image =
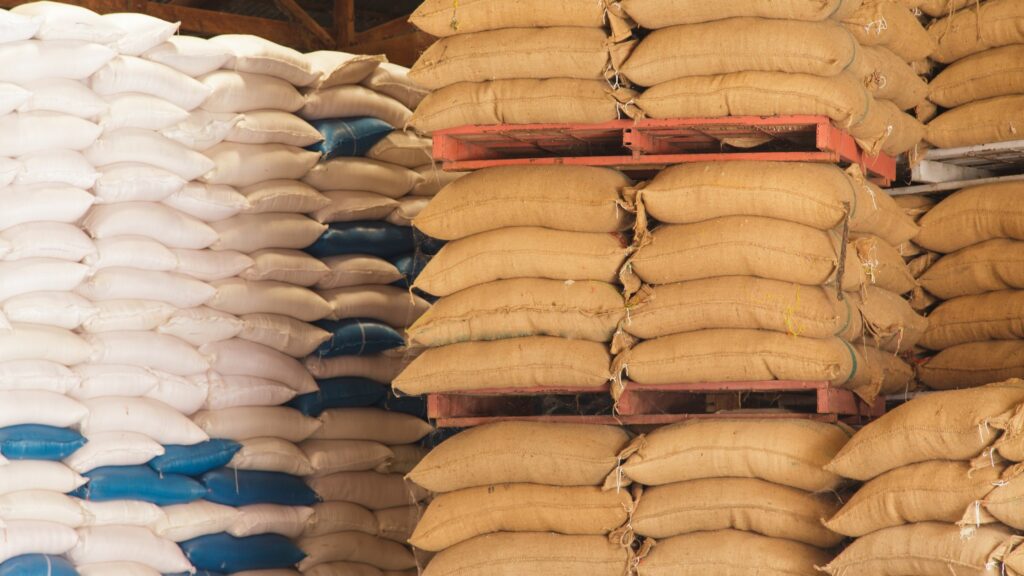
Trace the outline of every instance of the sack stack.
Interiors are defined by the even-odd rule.
[[[829,574],[851,576],[886,574],[958,573],[983,575],[1020,574],[1022,569],[1019,531],[1024,527],[1018,499],[1024,484],[1019,473],[1021,456],[1020,407],[1024,398],[1024,381],[1012,380],[967,390],[943,392],[914,399],[861,429],[825,469],[833,473],[865,483],[826,524],[831,530],[857,539],[824,569]]]
[[[1019,327],[1019,301],[1024,287],[1019,278],[1017,261],[1021,246],[1020,213],[1013,208],[1024,188],[1020,183],[1008,182],[967,188],[945,198],[921,219],[921,232],[915,241],[923,247],[944,255],[920,277],[921,286],[943,302],[929,315],[929,327],[921,341],[922,346],[938,353],[919,368],[919,378],[929,388],[942,389],[969,387],[1024,375],[1024,334]]]
[[[927,29],[938,48],[931,57],[947,67],[934,78],[929,87],[929,99],[944,111],[929,122],[927,128],[927,141],[938,148],[951,148],[1022,139],[1018,126],[1024,118],[1024,74],[1019,63],[1024,59],[1024,7],[1016,0],[990,0],[983,2],[960,0],[930,0],[921,8],[937,18]]]
[[[425,405],[420,398],[398,399],[389,395],[391,382],[409,361],[403,331],[430,306],[428,302],[408,288],[427,259],[430,247],[415,238],[410,223],[437,190],[429,140],[402,130],[422,94],[401,67],[360,58],[348,63],[349,73],[328,74],[317,87],[308,92],[302,113],[322,134],[325,140],[314,148],[321,159],[304,180],[327,197],[330,203],[312,214],[315,219],[331,227],[308,251],[329,270],[314,286],[332,310],[320,325],[332,335],[304,361],[321,388],[316,400],[299,408],[324,422],[322,428],[300,446],[313,466],[306,483],[323,499],[297,543],[308,556],[298,565],[303,574],[318,576],[357,574],[398,576],[416,573],[417,560],[406,544],[420,513],[418,504],[427,494],[407,484],[403,477],[426,453],[420,442],[434,429],[426,422]]]
[[[627,290],[633,294],[622,330],[629,349],[617,356],[614,369],[639,384],[781,380],[824,381],[853,390],[870,403],[877,396],[913,388],[913,370],[897,356],[913,347],[927,324],[901,297],[917,285],[895,247],[916,235],[917,227],[886,193],[864,179],[858,171],[818,164],[737,161],[689,164],[668,168],[630,193],[638,216],[637,250],[623,271]]]

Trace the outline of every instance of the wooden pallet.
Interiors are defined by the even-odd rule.
[[[833,423],[842,419],[865,420],[885,414],[885,402],[881,399],[873,405],[867,405],[848,390],[836,388],[827,382],[795,381],[763,381],[754,382],[692,383],[652,386],[628,383],[614,411],[608,388],[583,390],[568,388],[524,389],[489,389],[454,393],[432,394],[428,396],[428,416],[439,428],[464,428],[497,421],[530,421],[619,425],[661,425],[695,418],[802,418]],[[753,395],[773,397],[782,408],[800,408],[794,411],[777,409],[741,411]],[[545,405],[560,404],[571,409],[557,412],[547,410]]]
[[[649,173],[673,164],[712,161],[751,160],[859,164],[870,178],[885,187],[896,179],[896,161],[883,153],[873,157],[863,151],[849,134],[835,126],[824,116],[747,117],[620,120],[598,124],[543,124],[467,126],[438,131],[433,134],[433,156],[448,171],[466,171],[498,166],[563,164],[612,167],[628,172]],[[746,142],[741,147],[729,143]]]

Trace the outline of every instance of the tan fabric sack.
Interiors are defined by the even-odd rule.
[[[366,378],[384,384],[389,384],[404,368],[412,358],[404,358],[405,349],[398,349],[390,352],[399,352],[399,354],[386,353],[361,356],[342,356],[331,358],[320,358],[316,356],[307,357],[304,362],[307,369],[316,378],[321,379],[341,377],[353,377]]]
[[[1020,475],[1020,465],[1011,470],[1012,476],[1004,482],[996,483],[994,488],[984,498],[984,509],[1000,522],[1018,530],[1024,529],[1024,511],[1020,504],[1024,496],[1024,476]]]
[[[553,27],[549,28],[513,28],[456,35],[440,39],[424,51],[409,72],[409,78],[426,89],[435,90],[460,82],[478,82],[509,79],[547,79],[552,78],[603,79],[605,72],[611,68],[610,53],[611,44],[602,28]]]
[[[457,4],[447,0],[426,0],[418,6],[409,19],[414,26],[434,36],[442,37],[505,28],[529,28],[563,26],[575,26],[599,28],[605,24],[605,8],[603,4],[589,0],[567,0],[553,4],[547,0],[530,0],[523,2],[510,3],[504,0],[461,0]]]
[[[814,576],[818,573],[814,567],[823,565],[832,558],[832,554],[808,545],[788,540],[768,537],[736,530],[721,530],[710,532],[701,532],[674,537],[658,542],[648,556],[642,560],[637,568],[638,576],[732,576]]]
[[[371,471],[394,456],[391,450],[386,446],[377,442],[357,440],[307,440],[298,446],[306,455],[315,470],[315,476],[324,476],[340,472]]]
[[[939,18],[946,16],[964,8],[974,4],[977,0],[926,0],[918,6],[924,13],[935,18]]]
[[[932,521],[951,523],[959,522],[974,504],[987,496],[999,480],[1002,469],[994,467],[972,470],[968,462],[935,460],[911,465],[895,469],[873,479],[860,488],[825,525],[831,530],[847,536],[858,538],[882,529],[907,524]]]
[[[932,350],[941,350],[962,344],[992,340],[1017,340],[1024,339],[1024,292],[1012,290],[960,297],[944,302],[929,315],[929,326],[921,341],[921,345]]]
[[[1024,43],[1024,6],[1017,0],[990,0],[977,7],[971,3],[968,9],[961,10],[931,23],[927,32],[937,44],[937,49],[932,55],[932,59],[942,63],[948,64],[991,48]]]
[[[643,28],[657,29],[675,25],[688,24],[740,17],[755,17],[787,20],[820,21],[828,19],[839,19],[855,11],[861,5],[861,0],[827,0],[821,1],[791,0],[744,0],[725,3],[709,3],[703,0],[623,0],[621,4],[625,12]]]
[[[920,278],[921,285],[940,298],[946,299],[999,290],[1024,289],[1024,242],[1002,238],[978,243],[939,258]]]
[[[946,108],[950,108],[981,100],[1024,93],[1024,45],[1017,44],[988,50],[973,55],[953,63],[935,77],[928,85],[929,99]]]
[[[713,329],[753,329],[771,331],[809,338],[826,338],[837,336],[852,342],[863,333],[863,327],[855,299],[849,296],[840,302],[833,288],[804,286],[799,284],[747,276],[727,276],[647,287],[632,301],[622,329],[632,336],[646,340],[673,334]]]
[[[917,221],[932,208],[937,204],[936,200],[928,196],[907,194],[909,195],[901,195],[893,197],[894,202],[905,211],[907,215]]]
[[[515,421],[487,424],[466,430],[440,444],[407,476],[411,481],[435,493],[450,492],[467,488],[507,483],[529,483],[553,486],[600,486],[617,465],[618,455],[627,445],[629,438],[625,430],[618,427],[577,424],[559,424]]]
[[[321,440],[362,440],[378,442],[387,445],[405,444],[417,442],[435,430],[432,425],[412,415],[375,408],[335,408],[324,411],[319,418],[323,424],[311,438]]]
[[[947,197],[921,219],[921,231],[915,239],[916,243],[930,250],[942,253],[950,253],[985,241],[999,238],[1024,239],[1024,186],[1024,182],[1007,182],[966,188]],[[970,259],[976,261],[982,259],[979,255]],[[984,257],[991,257],[991,252],[986,251]]]
[[[609,343],[627,311],[619,287],[608,283],[589,281],[573,282],[523,278],[497,281],[472,287],[441,299],[406,331],[411,345],[435,347],[469,341],[481,341],[534,336],[547,336]]]
[[[372,192],[356,191],[328,191],[321,194],[330,200],[331,204],[312,213],[310,217],[322,223],[347,222],[369,220],[382,220],[399,207],[399,201],[384,195]]]
[[[373,511],[379,526],[378,536],[405,545],[411,536],[421,513],[418,505],[412,505]]]
[[[419,105],[410,122],[418,131],[427,134],[448,128],[471,125],[550,123],[600,123],[615,120],[620,117],[621,104],[634,99],[635,93],[625,89],[613,90],[605,80],[581,80],[560,78],[543,80],[526,79],[500,80],[478,83],[462,82],[443,88],[428,95]]]
[[[414,469],[430,450],[418,444],[389,445],[389,447],[393,454],[391,459],[377,467],[375,471],[382,473],[390,473],[407,474]]]
[[[968,460],[978,456],[996,439],[1015,408],[1024,400],[1024,381],[1013,380],[973,389],[924,396],[899,406],[863,428],[825,468],[830,472],[852,479],[867,481],[893,469],[930,460]]]
[[[332,313],[328,318],[332,320],[340,320],[360,318],[374,319],[399,329],[410,325],[429,309],[430,305],[425,299],[402,288],[395,286],[370,285],[340,288],[322,291],[319,295],[331,305]]]
[[[426,491],[408,482],[399,474],[382,474],[370,471],[362,472],[344,472],[322,477],[310,479],[307,484],[325,501],[342,501],[357,504],[369,510],[377,510],[412,505],[427,498]]]
[[[899,2],[887,0],[866,0],[857,11],[843,19],[843,23],[859,42],[866,46],[884,46],[907,62],[912,62],[925,59],[936,50],[935,42],[910,9]]]
[[[414,170],[424,165],[432,163],[432,140],[414,133],[396,130],[375,144],[366,154],[368,158],[382,162],[390,163]],[[417,186],[423,184],[418,182]]]
[[[858,367],[858,374],[859,387],[854,389],[866,400],[872,400],[871,391],[878,395],[905,394],[917,388],[916,376],[913,368],[899,356],[892,352],[877,349],[871,346],[858,343],[857,347],[858,353],[862,356],[864,364]]]
[[[633,221],[621,204],[621,193],[632,181],[617,170],[582,166],[510,166],[484,169],[470,174],[446,186],[414,220],[414,225],[431,237],[446,240],[456,240],[480,233],[510,227],[529,226],[576,232],[616,232],[628,229]]]
[[[307,555],[297,567],[303,572],[317,565],[334,562],[343,561],[366,564],[387,570],[404,570],[416,567],[416,561],[411,551],[406,547],[396,543],[359,532],[343,532],[334,534],[312,537],[304,537],[297,542],[298,547]]]
[[[878,139],[881,151],[891,156],[896,156],[907,152],[913,149],[924,140],[927,129],[925,125],[912,116],[904,112],[893,102],[886,100],[875,100],[872,115],[877,114],[885,117],[885,136]],[[855,129],[850,131],[863,147],[865,137],[868,143],[872,142],[872,136],[861,137]],[[874,152],[869,143],[868,149]]]
[[[629,573],[629,567],[632,554],[628,549],[616,543],[611,543],[605,536],[585,536],[542,533],[498,533],[477,537],[440,552],[423,571],[423,576],[486,576],[509,575],[612,576],[624,576]]]
[[[440,495],[432,501],[416,528],[410,543],[417,548],[430,551],[440,551],[472,538],[486,534],[501,532],[551,532],[569,535],[606,535],[626,524],[634,505],[627,490],[602,490],[597,487],[558,487],[533,484],[502,484],[467,489]]]
[[[898,576],[910,574],[940,574],[980,576],[998,576],[1002,575],[999,560],[1008,552],[1012,533],[1004,527],[986,526],[978,528],[973,537],[968,539],[962,538],[960,527],[954,524],[925,522],[894,527],[878,531],[856,540],[825,568],[825,572],[834,576]]]
[[[654,31],[642,40],[622,67],[621,73],[634,84],[648,87],[684,77],[705,76],[747,71],[784,72],[825,76],[835,76],[850,67],[858,56],[858,44],[850,34],[837,23],[754,18],[735,18],[703,23],[674,26]]]
[[[487,389],[568,388],[593,391],[603,389],[611,378],[611,360],[607,345],[602,343],[545,336],[534,336],[481,342],[464,342],[427,350],[409,365],[393,383],[394,389],[408,395],[465,391]]]
[[[1014,95],[1001,97],[965,104],[944,113],[927,124],[927,140],[937,148],[954,148],[1021,139],[1021,127],[1024,123],[1024,95]]]
[[[722,276],[754,276],[812,286],[834,283],[839,265],[841,239],[837,233],[818,230],[795,223],[759,217],[734,216],[715,219],[693,224],[661,226],[652,233],[650,243],[641,247],[629,262],[629,268],[644,282],[657,285]],[[842,285],[844,290],[853,290],[861,286],[860,266],[853,251],[848,251]]]
[[[823,468],[849,439],[852,432],[844,427],[800,419],[686,420],[660,428],[645,436],[636,453],[623,465],[622,470],[627,477],[648,487],[707,478],[755,478],[807,491],[820,492],[836,489],[843,480]]]
[[[570,232],[528,227],[518,227],[489,231],[448,243],[427,265],[414,283],[415,287],[435,296],[447,296],[470,287],[503,279],[526,278],[541,278],[579,281],[590,280],[615,283],[628,251],[626,239],[618,234]]]
[[[944,349],[918,368],[919,381],[928,387],[937,390],[947,390],[982,386],[988,383],[1024,377],[1024,341],[1014,340],[1000,340],[967,343],[957,345]]]
[[[775,538],[783,538],[822,548],[830,548],[839,544],[843,537],[823,527],[821,520],[836,512],[839,507],[839,498],[830,494],[816,495],[800,490],[760,480],[741,478],[714,478],[658,486],[644,490],[630,524],[639,535],[660,539],[696,532],[732,529],[748,531]]]
[[[917,283],[899,252],[891,245],[879,238],[869,235],[859,235],[851,243],[851,252],[855,253],[861,265],[861,271],[865,279],[864,283],[898,294],[904,294],[917,287]]]
[[[864,332],[855,339],[890,352],[900,352],[909,350],[916,346],[928,328],[929,320],[917,314],[905,299],[890,291],[870,286],[862,294],[852,295],[853,299],[858,301],[857,307],[861,313]]]
[[[372,512],[361,506],[346,502],[324,502],[313,505],[314,512],[306,526],[303,536],[319,536],[341,532],[354,531],[372,535],[376,535],[379,531],[376,519]]]
[[[902,110],[908,110],[921,104],[929,95],[929,84],[923,79],[901,58],[884,46],[860,46],[860,61],[850,69],[864,81],[865,85],[876,99],[891,101]]]

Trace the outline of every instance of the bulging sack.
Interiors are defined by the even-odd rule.
[[[921,231],[913,241],[924,248],[943,253],[950,253],[989,240],[1002,238],[1024,239],[1024,228],[1018,224],[1016,207],[1019,199],[1024,190],[1024,184],[1017,182],[1007,182],[966,188],[947,197],[921,219]]]
[[[543,0],[535,0],[522,4],[509,4],[500,0],[487,0],[457,7],[444,0],[428,0],[420,4],[410,17],[410,22],[419,29],[434,36],[443,37],[504,28],[528,28],[568,26],[599,28],[605,24],[605,6],[601,3],[584,0],[574,0],[553,5]]]
[[[818,573],[815,568],[832,559],[832,553],[802,543],[778,538],[772,538],[738,530],[721,530],[676,536],[659,542],[641,562],[637,573],[643,576],[700,576],[710,573],[720,574],[729,576],[755,573],[766,576],[812,576]]]
[[[913,62],[925,59],[935,51],[937,46],[933,36],[923,27],[911,9],[902,2],[891,0],[866,0],[857,10],[842,19],[843,24],[853,35],[859,43],[868,46],[884,46],[896,54],[907,62]]]
[[[605,536],[583,536],[530,532],[520,533],[500,533],[481,536],[459,544],[438,554],[423,572],[424,576],[481,576],[504,573],[515,574],[558,574],[564,576],[621,576],[628,571],[632,554],[630,549],[609,541]]]
[[[1020,326],[1019,318],[1024,314],[1024,292],[1014,291],[1001,291],[969,296],[960,297],[941,303],[929,316],[929,324],[920,345],[933,350],[943,350],[961,344],[994,340],[1015,340],[1024,339],[1024,327]]]
[[[986,50],[953,63],[937,75],[928,85],[928,99],[945,108],[952,108],[981,100],[1024,93],[1024,72],[1019,63],[1024,61],[1024,45],[1017,44]]]
[[[949,110],[928,123],[926,139],[932,144],[941,148],[952,148],[990,143],[1016,140],[1020,138],[1018,126],[1023,122],[1024,95],[1011,95],[973,102]]]
[[[304,98],[293,85],[286,81],[271,76],[227,70],[217,70],[196,78],[213,91],[203,103],[202,109],[213,112],[227,112],[236,113],[267,109],[295,112],[304,106]]]
[[[1021,24],[1024,20],[1024,7],[1012,0],[996,0],[983,5],[953,12],[951,6],[948,12],[944,11],[945,18],[934,20],[927,30],[937,47],[932,56],[934,60],[947,64],[955,62],[973,54],[992,48],[1024,43],[1024,33],[1021,28]]]
[[[948,390],[980,386],[993,382],[1024,377],[1024,342],[1017,340],[995,340],[960,344],[944,349],[918,368],[918,376],[921,383],[930,388],[937,390]]]
[[[378,119],[396,129],[403,129],[412,116],[412,111],[402,103],[390,97],[360,85],[343,85],[337,87],[313,92],[307,95],[304,104],[298,114],[308,120],[321,120],[339,118],[369,117]]]
[[[861,0],[827,0],[819,2],[808,2],[801,0],[786,0],[781,2],[772,0],[748,0],[719,5],[714,5],[698,0],[622,0],[622,9],[643,28],[658,29],[681,24],[689,24],[741,17],[753,17],[817,22],[830,19],[840,20],[860,7]]]
[[[975,295],[996,291],[1024,288],[1024,278],[1021,274],[1024,261],[1024,243],[1014,240],[1002,238],[977,243],[942,257],[923,273],[919,279],[921,286],[939,298],[947,300],[962,296]],[[929,238],[938,240],[937,236],[929,234]],[[1004,209],[1010,208],[1004,204]]]

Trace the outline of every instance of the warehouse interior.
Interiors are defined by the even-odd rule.
[[[0,576],[1024,576],[1024,74],[1024,0],[0,0]]]

